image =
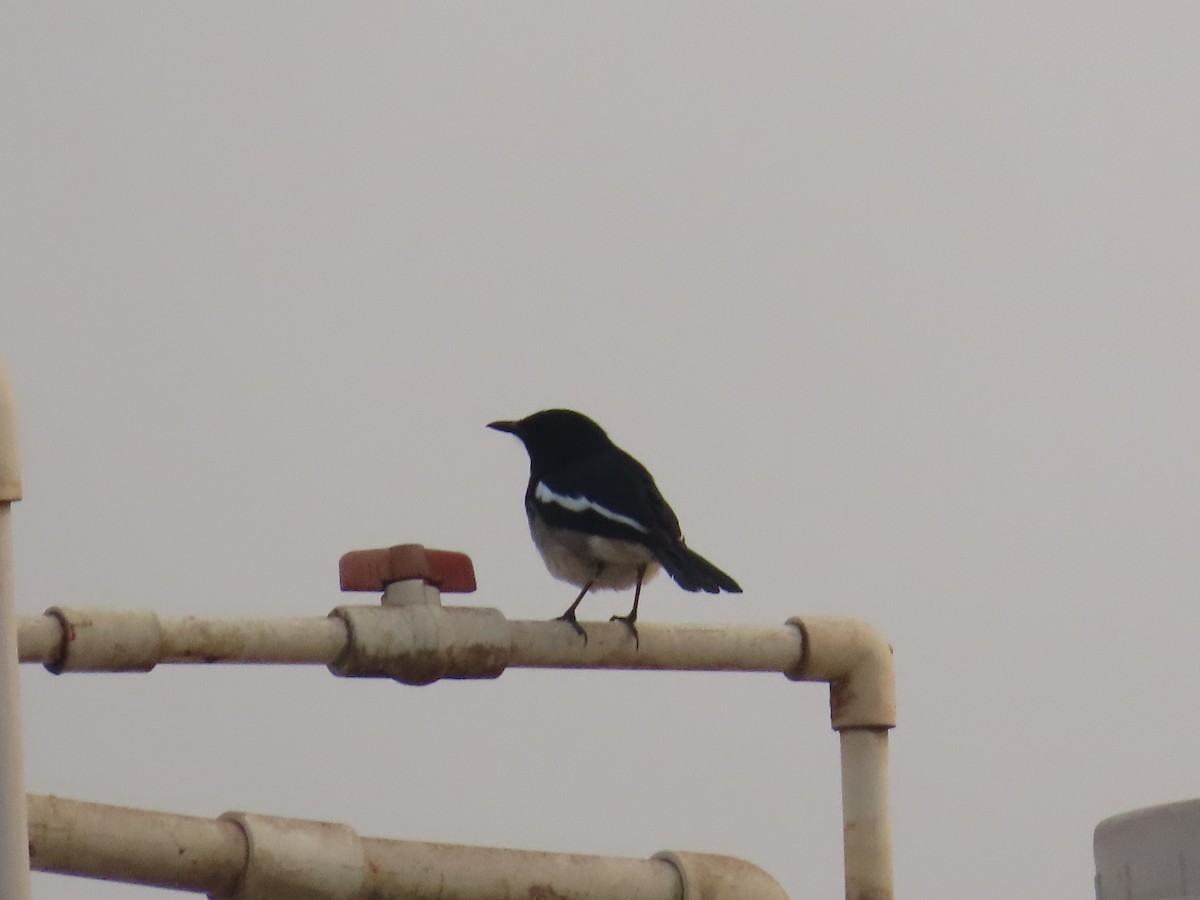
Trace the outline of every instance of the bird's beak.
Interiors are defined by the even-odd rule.
[[[515,421],[495,421],[487,425],[488,428],[507,433],[519,435],[519,431],[520,423]]]

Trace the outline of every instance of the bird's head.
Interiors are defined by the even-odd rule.
[[[514,435],[522,441],[529,455],[533,471],[542,471],[612,446],[610,439],[599,425],[583,414],[567,409],[549,409],[532,414],[520,420],[491,422],[487,427]]]

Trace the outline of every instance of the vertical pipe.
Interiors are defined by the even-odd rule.
[[[30,900],[27,816],[23,780],[20,720],[20,688],[17,655],[16,621],[13,598],[11,530],[11,502],[0,499],[0,896],[6,900]]]
[[[844,832],[845,900],[893,900],[892,868],[892,854],[888,800],[888,730],[884,728],[849,728],[840,730]]]
[[[21,489],[15,437],[15,425],[12,400],[4,370],[0,366],[0,898],[7,900],[30,900],[27,818],[23,779],[20,721],[20,688],[18,664],[17,625],[14,600],[11,531],[11,503],[21,498]]]

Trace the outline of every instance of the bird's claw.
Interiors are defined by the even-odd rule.
[[[620,621],[624,623],[634,638],[635,642],[635,649],[640,649],[640,641],[638,632],[635,624],[636,620],[632,615],[627,616],[613,615],[609,621]]]
[[[568,623],[577,633],[583,637],[584,645],[587,646],[588,638],[586,631],[578,622],[573,612],[569,611],[557,617],[556,620]]]

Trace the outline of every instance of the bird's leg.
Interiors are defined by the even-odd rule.
[[[625,616],[612,616],[610,621],[623,621],[632,634],[635,640],[635,649],[640,649],[640,642],[638,632],[636,626],[636,622],[641,588],[646,569],[643,565],[638,571],[633,606],[629,614]]]
[[[593,579],[585,584],[577,597],[567,610],[557,618],[570,624],[574,630],[583,637],[585,647],[588,639],[586,631],[577,621],[575,610],[599,577],[603,569],[603,562],[597,565]]]

